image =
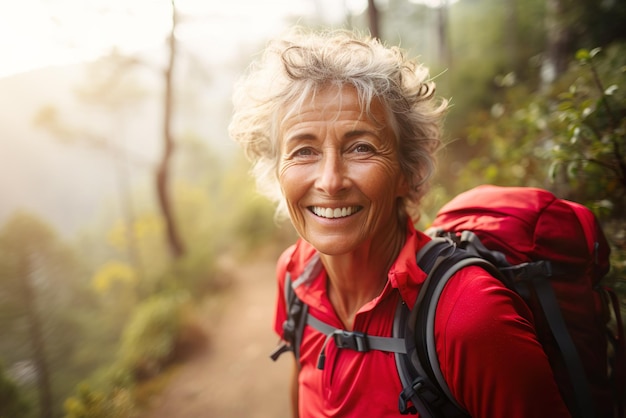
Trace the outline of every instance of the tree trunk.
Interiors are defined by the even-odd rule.
[[[37,373],[37,383],[39,399],[39,416],[42,418],[53,418],[53,407],[52,392],[48,364],[45,353],[45,340],[43,334],[43,328],[41,318],[39,314],[36,291],[33,283],[34,265],[32,258],[34,256],[28,254],[22,258],[20,267],[24,306],[26,315],[33,356],[34,361]]]
[[[169,41],[169,59],[165,74],[164,121],[163,130],[164,146],[162,158],[157,168],[156,179],[157,190],[160,207],[166,224],[166,231],[170,252],[174,258],[180,258],[184,253],[184,247],[179,234],[171,202],[169,186],[169,170],[170,162],[174,152],[174,143],[172,131],[173,107],[173,75],[175,63],[176,47],[175,31],[177,22],[177,14],[174,0],[172,0],[172,26]]]
[[[505,6],[506,7],[505,14],[505,25],[504,29],[505,33],[505,41],[507,57],[509,68],[517,74],[520,72],[519,63],[518,29],[517,6],[517,0],[507,0]]]
[[[373,38],[381,39],[380,34],[380,26],[379,28],[380,22],[379,13],[374,0],[368,0],[368,16],[370,33]]]
[[[566,71],[569,58],[569,45],[571,37],[570,29],[567,26],[565,17],[566,11],[566,5],[564,0],[546,0],[546,28],[547,40],[544,60],[542,66],[542,84],[545,86],[549,85],[560,75]]]
[[[448,35],[448,0],[442,0],[437,9],[437,23],[439,58],[440,62],[444,68],[449,68],[451,64]]]

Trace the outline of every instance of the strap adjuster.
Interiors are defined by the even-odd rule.
[[[335,345],[339,348],[345,348],[360,352],[366,352],[370,351],[367,334],[360,332],[353,332],[342,330],[336,330],[333,334]]]
[[[398,409],[402,415],[421,413],[425,416],[439,416],[438,414],[434,414],[432,408],[437,408],[443,406],[446,398],[426,379],[421,376],[417,376],[410,385],[404,388],[399,396]]]

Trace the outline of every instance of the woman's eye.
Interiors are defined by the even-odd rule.
[[[307,147],[303,147],[294,151],[292,155],[297,157],[301,157],[312,156],[314,153],[312,149]]]
[[[354,152],[359,153],[370,153],[374,151],[374,149],[371,145],[367,144],[357,144],[353,149]]]

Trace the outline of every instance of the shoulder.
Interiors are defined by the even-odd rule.
[[[468,335],[473,333],[475,338],[485,334],[493,335],[494,330],[510,326],[512,321],[518,328],[521,324],[526,332],[534,332],[532,321],[532,314],[527,305],[517,293],[507,287],[499,280],[488,273],[480,267],[471,266],[463,269],[454,275],[444,289],[437,307],[437,315],[442,320],[437,322],[440,326],[445,324],[445,329],[447,333]]]
[[[290,273],[292,277],[296,277],[301,274],[307,264],[313,257],[316,253],[316,251],[312,246],[302,239],[298,239],[294,244],[285,249],[278,259],[276,267],[276,272],[278,280],[281,281],[286,275],[286,273]]]
[[[546,355],[536,335],[531,311],[521,297],[480,267],[471,266],[463,269],[451,278],[441,296],[435,321],[435,339],[437,353],[442,373],[456,399],[474,416],[490,417],[567,416],[565,411]]]

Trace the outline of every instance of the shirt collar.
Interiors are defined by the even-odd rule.
[[[410,219],[407,223],[406,240],[404,245],[395,261],[390,268],[388,276],[389,280],[386,289],[390,287],[398,289],[403,300],[409,307],[413,307],[415,303],[421,285],[425,280],[427,276],[416,264],[416,254],[431,238],[416,230]]]
[[[398,289],[402,299],[410,307],[414,306],[420,288],[427,276],[416,264],[416,254],[431,238],[415,229],[413,223],[409,220],[407,226],[405,243],[389,271],[387,284],[378,299],[384,298],[395,289]],[[318,305],[325,292],[326,273],[322,266],[316,250],[301,238],[296,245],[296,250],[287,269],[292,276],[292,280],[299,282],[295,290],[298,295],[305,303]],[[319,266],[314,269],[314,265]]]

